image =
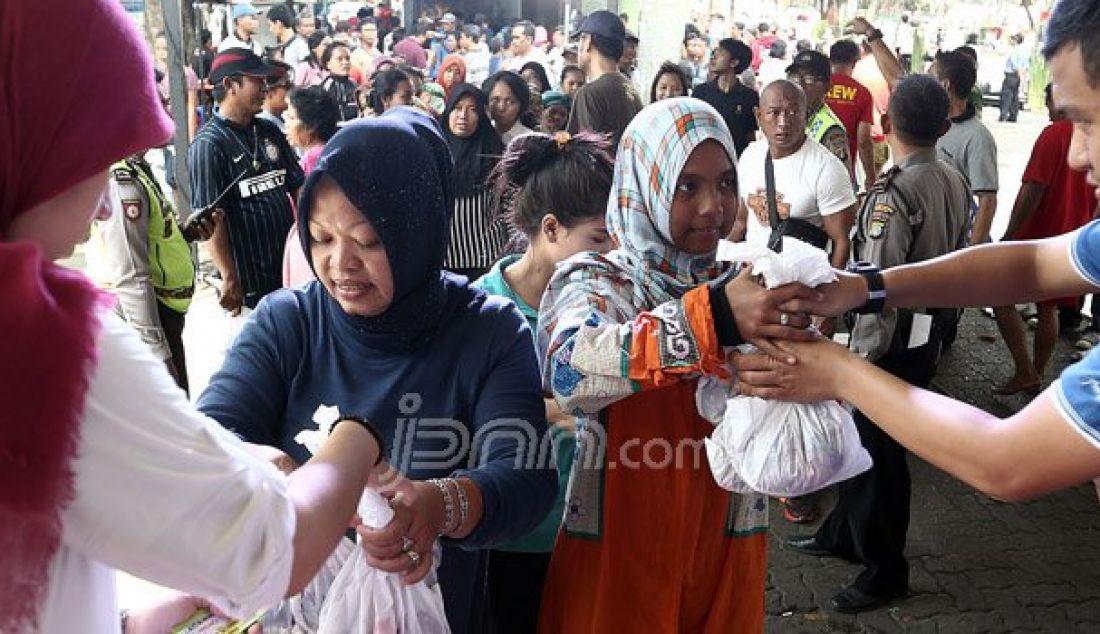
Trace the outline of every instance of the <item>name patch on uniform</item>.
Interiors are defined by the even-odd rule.
[[[870,221],[868,229],[868,236],[873,239],[881,238],[885,234],[885,230],[891,215],[895,213],[895,209],[884,203],[876,203],[872,209]]]
[[[248,198],[275,189],[284,185],[286,181],[286,169],[279,169],[251,178],[242,180],[239,184],[239,190],[241,198]]]
[[[122,200],[121,205],[124,216],[131,221],[135,221],[139,219],[141,215],[141,201],[136,199],[132,199],[128,200]]]

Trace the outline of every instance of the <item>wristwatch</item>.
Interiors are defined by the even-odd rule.
[[[883,39],[883,32],[876,28],[866,35],[866,42],[871,43]]]
[[[878,267],[868,262],[857,262],[849,266],[849,271],[861,275],[866,281],[868,288],[868,297],[864,304],[855,308],[851,311],[860,314],[877,314],[883,312],[887,295],[882,274]]]

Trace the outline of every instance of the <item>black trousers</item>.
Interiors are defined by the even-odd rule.
[[[491,550],[489,558],[489,571],[488,578],[490,611],[492,616],[494,634],[534,634],[537,630],[543,587],[552,553],[528,553]]]
[[[1018,73],[1005,73],[1000,96],[1000,121],[1016,121],[1018,116],[1019,104],[1019,92],[1021,81]]]
[[[182,334],[185,323],[185,315],[169,308],[158,301],[157,304],[160,321],[172,357],[171,361],[176,371],[177,377],[177,383],[180,388],[189,393],[189,385],[187,373],[185,353],[182,338]]]
[[[904,553],[910,516],[911,480],[904,448],[876,426],[858,409],[854,416],[861,440],[874,462],[870,470],[838,485],[839,501],[816,535],[816,540],[837,555],[866,567],[853,584],[864,593],[883,595],[903,593],[908,587],[909,569]],[[926,388],[934,376],[941,343],[941,336],[933,336],[926,345],[910,350],[888,354],[876,363],[879,367],[916,386]]]

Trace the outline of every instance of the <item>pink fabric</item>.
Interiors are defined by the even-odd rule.
[[[165,141],[173,130],[157,94],[149,52],[118,0],[36,0],[32,2],[0,2],[0,180],[0,294],[5,306],[0,312],[0,347],[5,357],[0,366],[0,566],[0,632],[33,630],[48,579],[47,568],[61,541],[60,511],[74,495],[71,461],[78,445],[80,420],[89,376],[94,364],[99,307],[106,301],[82,275],[43,260],[38,244],[8,242],[6,235],[13,219],[102,171],[119,159]],[[40,29],[49,23],[52,37],[42,38]],[[59,69],[60,74],[42,74],[43,67]]]
[[[283,269],[283,279],[284,287],[294,287],[316,278],[303,250],[299,237],[297,222],[290,229],[284,248]],[[313,171],[324,149],[324,145],[316,145],[307,150],[300,160],[300,165],[307,176]]]
[[[307,61],[298,64],[295,69],[295,83],[297,88],[306,88],[321,85],[327,76],[327,72],[314,66]]]

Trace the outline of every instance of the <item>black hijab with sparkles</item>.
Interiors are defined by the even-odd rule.
[[[503,153],[503,143],[492,125],[488,111],[486,95],[479,89],[467,82],[453,88],[442,116],[443,134],[454,160],[455,170],[455,187],[458,198],[485,191],[487,178]],[[471,97],[475,100],[478,113],[478,125],[474,134],[469,137],[461,138],[452,133],[449,122],[451,113],[463,97]]]

